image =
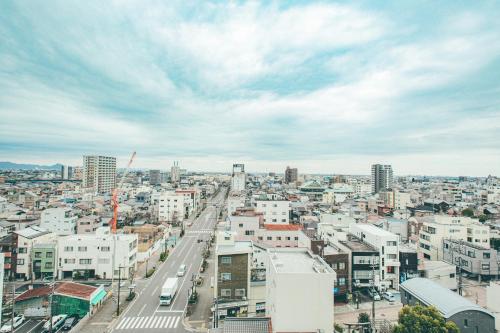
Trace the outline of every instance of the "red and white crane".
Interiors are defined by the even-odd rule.
[[[111,202],[113,209],[113,216],[111,222],[111,227],[112,233],[116,233],[117,220],[118,214],[119,200],[118,198],[119,192],[121,188],[128,173],[130,167],[136,155],[136,152],[134,151],[130,159],[118,185],[113,191],[112,196]]]

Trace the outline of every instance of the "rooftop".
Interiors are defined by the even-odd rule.
[[[398,237],[395,234],[375,226],[370,224],[363,224],[359,223],[352,226],[362,230],[363,232],[375,235],[382,237],[384,236],[387,237],[391,237],[395,236]]]
[[[233,241],[235,242],[217,244],[216,251],[216,255],[227,254],[247,253],[251,253],[253,250],[253,246],[251,241]]]
[[[270,261],[277,272],[282,273],[309,273],[313,274],[318,273],[334,273],[333,269],[319,257],[304,249],[296,248],[276,248],[268,250],[270,257]]]
[[[287,224],[281,224],[283,225],[275,224],[277,225],[269,224],[264,224],[264,228],[267,230],[276,231],[297,231],[302,230],[302,226],[301,225]]]
[[[99,288],[83,284],[71,282],[56,282],[54,293],[57,294],[62,295],[89,300],[90,300],[91,295]],[[45,285],[45,286],[28,290],[23,293],[16,298],[16,302],[38,297],[43,297],[48,296],[51,292],[52,287],[49,285]]]
[[[51,232],[38,226],[31,226],[17,231],[14,232],[17,234],[25,238],[32,239],[49,233]]]
[[[360,240],[360,239],[352,235],[347,235],[347,241],[340,241],[340,243],[348,248],[352,251],[361,252],[373,252],[378,253],[379,251],[369,244]]]
[[[429,279],[423,278],[412,278],[402,283],[400,286],[403,290],[409,292],[426,305],[436,307],[442,314],[445,318],[449,318],[455,314],[464,311],[478,311],[483,312],[491,316],[493,316],[490,312],[466,299],[454,292],[444,287]]]

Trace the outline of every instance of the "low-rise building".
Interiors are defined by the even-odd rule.
[[[77,219],[77,223],[76,232],[78,234],[94,234],[98,228],[102,227],[102,223],[100,217],[96,215],[88,215]]]
[[[446,239],[444,241],[444,255],[443,260],[458,267],[460,271],[468,273],[480,279],[498,276],[500,272],[500,257],[496,249],[486,248],[462,240]]]
[[[55,243],[57,238],[56,234],[46,230],[37,226],[31,226],[14,232],[14,237],[18,239],[14,242],[17,244],[17,249],[16,278],[21,279],[31,279],[33,272],[33,247],[37,244],[46,244]]]
[[[478,305],[473,303],[454,292],[440,285],[432,280],[424,278],[414,278],[406,281],[401,284],[401,300],[404,305],[412,305],[419,304],[427,306],[434,306],[441,314],[445,319],[453,322],[457,325],[461,333],[495,333],[495,319],[492,313],[483,308]]]
[[[426,278],[431,280],[450,290],[457,290],[456,266],[442,261],[434,261],[422,260],[419,266],[419,273],[420,277]]]
[[[305,249],[295,248],[297,249],[268,249],[269,259],[267,265],[266,304],[266,315],[271,317],[272,325],[272,332],[333,332],[334,316],[334,296],[332,291],[335,286],[336,275],[334,271],[324,260]]]
[[[77,221],[78,217],[74,215],[70,208],[48,208],[43,211],[41,215],[41,220],[40,227],[52,232],[59,236],[74,234],[76,233],[76,229]]]
[[[71,278],[93,278],[97,277],[105,279],[115,278],[119,278],[119,269],[122,269],[120,277],[124,279],[132,277],[137,268],[137,258],[138,236],[135,234],[113,234],[109,233],[109,228],[103,228],[97,230],[96,234],[92,234],[72,235],[60,238],[58,242],[58,271],[60,279]]]

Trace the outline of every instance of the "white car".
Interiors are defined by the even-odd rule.
[[[379,293],[375,290],[370,288],[369,290],[368,288],[368,294],[376,301],[380,301],[381,299]]]
[[[12,320],[9,320],[8,322],[3,325],[0,329],[0,332],[3,333],[7,333],[12,331],[12,327],[11,326]],[[22,316],[18,316],[14,317],[14,321],[13,328],[15,329],[21,325],[24,321],[24,316],[20,315]]]
[[[181,277],[185,275],[187,268],[185,264],[182,264],[179,268],[177,274],[178,277]]]
[[[391,303],[396,301],[396,298],[394,294],[390,292],[384,292],[383,294],[382,292],[382,297],[390,302],[391,302]]]
[[[58,330],[63,324],[65,320],[68,316],[65,314],[60,314],[62,315],[57,315],[52,317],[52,331],[54,332]],[[51,319],[47,320],[43,326],[42,332],[49,332],[50,330],[50,320]]]

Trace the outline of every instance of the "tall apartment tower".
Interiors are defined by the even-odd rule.
[[[181,170],[179,166],[179,162],[178,161],[174,161],[174,165],[171,168],[171,175],[170,173],[172,183],[179,183],[180,181]]]
[[[104,193],[111,192],[116,186],[116,158],[112,157],[92,155],[83,156],[83,173],[82,184],[83,188],[91,188],[98,193]]]
[[[372,193],[377,193],[381,190],[390,189],[393,183],[393,173],[392,166],[388,165],[374,164],[371,168],[371,185]]]
[[[298,177],[298,172],[297,168],[290,168],[288,165],[285,171],[285,183],[292,183],[297,181]]]
[[[231,183],[231,187],[232,191],[236,192],[240,192],[246,189],[246,176],[244,168],[244,164],[233,164],[233,169]]]
[[[73,179],[73,167],[65,165],[64,165],[62,166],[61,167],[61,179],[66,180]]]

